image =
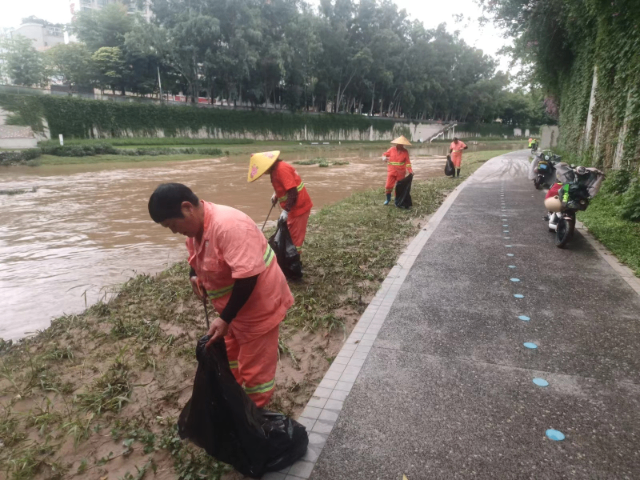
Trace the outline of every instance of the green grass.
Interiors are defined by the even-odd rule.
[[[39,159],[41,165],[56,165],[79,164],[123,163],[156,162],[182,161],[187,160],[214,158],[210,155],[198,154],[174,154],[170,155],[161,155],[157,156],[145,155],[133,156],[111,155],[101,155],[81,157],[62,157],[50,155],[42,155]]]
[[[617,196],[598,195],[591,202],[587,210],[579,214],[579,220],[583,222],[594,236],[601,242],[623,263],[633,270],[636,276],[640,276],[640,223],[624,220],[619,215],[619,208],[616,201]]]
[[[81,472],[82,479],[109,475],[123,464],[112,460],[137,452],[126,465],[131,478],[140,478],[157,463],[177,478],[217,480],[230,468],[206,455],[204,451],[179,439],[174,423],[183,406],[183,394],[191,388],[195,369],[194,346],[205,327],[202,306],[194,297],[189,284],[187,262],[180,262],[156,276],[138,275],[123,285],[112,300],[95,304],[81,314],[58,317],[51,326],[34,337],[18,343],[0,341],[0,391],[6,392],[7,404],[0,406],[0,435],[6,447],[0,449],[0,471],[10,479],[58,478],[66,472]],[[331,358],[324,348],[332,331],[346,334],[347,320],[359,316],[403,251],[403,246],[419,231],[422,218],[436,210],[451,190],[485,161],[504,152],[474,152],[466,155],[461,179],[440,178],[414,183],[412,193],[414,208],[406,210],[383,206],[383,187],[357,193],[311,216],[303,254],[305,279],[290,286],[296,300],[281,328],[280,357],[302,368],[301,358],[307,345],[291,346],[286,341],[301,330],[315,335],[314,356],[328,368]],[[319,379],[305,376],[293,386],[279,379],[272,408],[291,408],[278,403],[294,389],[310,397]],[[96,458],[95,445],[107,442],[108,431],[115,443],[104,448],[103,458]],[[74,442],[75,450],[61,455],[63,440]]]
[[[297,161],[292,162],[297,165],[317,165],[324,168],[332,166],[348,165],[351,162],[345,161],[329,161],[324,158],[317,158],[313,159]]]
[[[120,146],[125,147],[152,147],[156,146],[179,147],[233,145],[245,145],[254,143],[254,140],[246,139],[220,139],[198,138],[176,137],[162,137],[164,138],[155,137],[151,138],[139,137],[133,138],[90,139],[64,139],[64,146],[91,146],[108,144],[116,147]],[[54,147],[59,146],[59,139],[52,139],[38,142],[38,146],[43,147]]]

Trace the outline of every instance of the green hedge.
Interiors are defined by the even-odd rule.
[[[45,154],[63,157],[80,157],[102,155],[142,156],[143,155],[152,156],[184,154],[222,155],[222,150],[215,148],[194,148],[190,147],[184,148],[155,148],[119,149],[107,144],[96,144],[94,145],[47,146],[40,147],[41,152]]]
[[[393,120],[374,119],[360,115],[334,114],[293,114],[281,112],[268,113],[263,111],[239,111],[210,108],[101,101],[47,95],[41,96],[23,96],[0,94],[0,106],[21,116],[37,131],[42,131],[42,118],[46,118],[52,138],[62,134],[70,138],[103,138],[132,136],[145,137],[156,137],[160,130],[167,137],[188,136],[204,129],[210,137],[218,138],[247,135],[259,135],[279,140],[295,139],[297,135],[303,134],[305,125],[310,136],[326,136],[343,130],[360,132],[365,139],[371,126],[375,132],[392,135],[395,124]],[[31,112],[27,116],[25,110]]]
[[[37,165],[37,158],[41,156],[41,149],[25,149],[27,150],[15,151],[0,151],[0,166],[27,165],[33,166]]]

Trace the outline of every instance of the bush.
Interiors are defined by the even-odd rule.
[[[101,155],[143,156],[154,156],[180,154],[222,155],[222,151],[217,148],[206,148],[198,149],[190,147],[184,148],[158,148],[148,149],[144,148],[130,149],[119,149],[107,144],[96,144],[92,145],[48,146],[41,147],[42,153],[56,156],[69,157],[79,157]]]
[[[640,222],[640,179],[635,179],[629,186],[627,190],[622,197],[620,212],[620,215],[623,219],[635,222]]]
[[[35,166],[38,163],[33,161],[39,157],[40,157],[41,153],[40,149],[25,149],[27,150],[15,151],[0,151],[0,166],[23,165]]]
[[[624,193],[628,188],[632,178],[631,172],[627,170],[612,170],[607,173],[607,177],[602,187],[602,194],[610,194],[619,195]]]

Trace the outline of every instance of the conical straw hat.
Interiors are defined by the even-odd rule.
[[[391,142],[391,144],[398,144],[407,146],[411,146],[411,144],[404,136],[400,136]]]
[[[247,178],[248,182],[253,182],[262,176],[276,161],[280,155],[280,151],[272,151],[266,152],[256,153],[251,156],[249,169]]]

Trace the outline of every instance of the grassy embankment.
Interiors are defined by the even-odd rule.
[[[117,296],[107,303],[98,303],[81,314],[63,316],[53,321],[51,326],[34,337],[14,345],[0,341],[0,468],[10,480],[79,478],[140,479],[218,479],[227,468],[178,438],[175,426],[177,416],[189,397],[195,368],[194,346],[205,330],[202,307],[190,292],[186,263],[179,263],[154,277],[139,275],[122,286]],[[278,368],[276,392],[270,408],[293,414],[299,413],[326,371],[353,326],[402,251],[398,246],[409,241],[419,230],[423,217],[435,211],[459,179],[441,178],[413,183],[414,208],[408,211],[380,205],[384,197],[381,188],[358,193],[334,205],[326,207],[311,218],[304,252],[305,278],[302,283],[291,285],[296,301],[281,329],[281,360]],[[466,154],[463,179],[486,160],[504,152],[496,151]]]
[[[623,263],[633,270],[636,276],[640,277],[640,186],[630,187],[635,189],[634,198],[630,199],[634,192],[628,191],[629,185],[621,191],[615,183],[615,176],[612,178],[606,179],[600,192],[591,202],[587,210],[579,213],[578,219],[584,223],[592,234],[603,244]],[[637,220],[633,221],[625,217],[630,208],[628,203],[634,202]]]

